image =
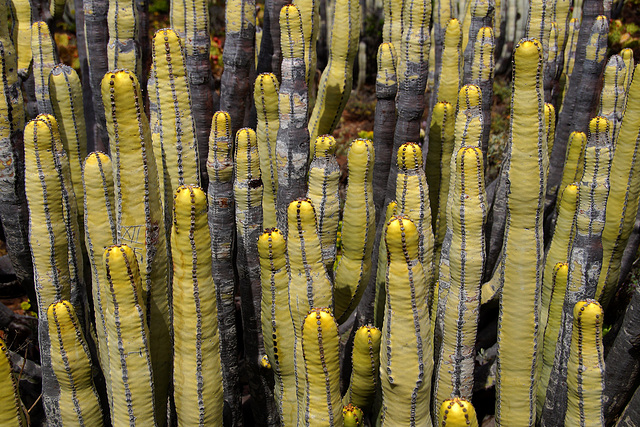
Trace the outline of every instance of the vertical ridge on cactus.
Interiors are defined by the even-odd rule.
[[[498,328],[498,358],[496,388],[496,425],[518,424],[522,425],[533,424],[536,416],[535,397],[540,334],[538,330],[540,289],[542,284],[543,250],[542,219],[548,159],[543,124],[542,63],[542,46],[536,39],[524,39],[517,45],[514,55],[514,71],[511,113],[510,145],[506,162],[506,174],[509,183],[502,263],[499,269],[501,288]],[[535,179],[535,185],[526,180],[516,178],[526,176]]]
[[[263,228],[269,228],[276,227],[276,207],[278,184],[278,172],[276,166],[276,140],[279,127],[278,97],[279,83],[275,74],[271,73],[263,73],[256,78],[254,89],[254,99],[257,115],[257,126],[256,130],[262,180],[264,188],[263,197]]]
[[[302,323],[302,346],[304,357],[305,376],[304,407],[303,412],[298,420],[298,424],[310,426],[332,426],[343,427],[343,407],[340,392],[340,371],[338,326],[329,308],[312,308]]]
[[[298,417],[297,412],[297,402],[295,368],[292,355],[295,351],[294,332],[289,309],[289,301],[288,292],[289,276],[286,249],[286,242],[281,232],[276,229],[268,229],[258,238],[258,251],[260,256],[262,291],[261,295],[262,309],[262,331],[265,349],[275,375],[275,398],[282,425],[296,425]]]
[[[222,419],[223,399],[216,300],[216,289],[211,272],[211,244],[207,219],[207,196],[198,186],[179,186],[175,193],[173,221],[171,240],[173,265],[173,292],[172,297],[174,333],[174,396],[179,424],[187,425],[204,425]]]
[[[419,233],[412,221],[407,217],[395,216],[388,223],[385,238],[387,247],[386,296],[384,322],[382,330],[381,362],[382,407],[381,424],[392,426],[406,425],[411,426],[431,425],[431,418],[429,401],[431,394],[431,376],[433,368],[433,351],[427,300],[427,283],[418,253]]]
[[[336,0],[332,28],[328,63],[322,74],[319,84],[317,98],[309,122],[309,129],[310,139],[314,141],[317,136],[332,133],[337,126],[352,89],[354,61],[358,51],[360,32],[360,3],[355,0]],[[308,58],[308,54],[305,47],[305,54]]]
[[[104,252],[103,258],[109,289],[108,320],[107,329],[108,333],[111,380],[113,401],[111,419],[114,425],[134,425],[138,423],[156,425],[160,420],[156,417],[154,377],[150,352],[150,333],[147,323],[147,310],[145,306],[143,286],[136,255],[133,248],[123,244],[108,247]]]
[[[318,137],[312,144],[312,159],[310,164],[307,195],[317,212],[317,222],[318,236],[321,242],[323,262],[327,272],[331,278],[333,277],[337,251],[336,244],[340,212],[340,204],[339,183],[341,172],[335,153],[336,140],[328,134]]]
[[[221,360],[225,361],[222,367],[222,375],[224,386],[224,397],[231,407],[232,419],[234,423],[238,423],[241,417],[240,406],[241,394],[237,361],[238,357],[235,300],[235,286],[234,275],[228,273],[233,271],[233,244],[235,233],[235,227],[228,226],[235,221],[233,189],[233,174],[232,145],[230,129],[230,117],[228,113],[220,111],[214,114],[212,119],[207,162],[209,188],[207,193],[208,201],[208,217],[212,251],[212,275],[216,289],[220,335],[220,346]]]
[[[571,342],[571,350],[567,367],[568,399],[565,425],[600,426],[604,425],[603,403],[604,375],[604,346],[602,340],[602,327],[604,319],[604,311],[598,302],[594,300],[585,300],[575,303],[573,319],[574,324]]]
[[[18,384],[12,372],[12,366],[6,345],[2,338],[0,338],[0,377],[5,386],[0,389],[0,424],[10,426],[27,427],[27,421],[23,410],[19,392]]]
[[[109,407],[112,403],[109,361],[109,346],[107,328],[107,308],[110,298],[109,289],[107,285],[106,273],[102,260],[103,248],[113,245],[117,241],[114,206],[115,202],[114,195],[113,172],[110,158],[106,154],[95,152],[89,155],[85,161],[83,171],[84,207],[84,220],[85,244],[91,269],[93,305],[96,325],[95,327],[99,360],[105,377]]]
[[[154,368],[156,422],[163,425],[166,421],[166,401],[170,377],[166,373],[171,372],[170,323],[169,301],[171,273],[168,269],[168,253],[163,214],[159,190],[158,177],[152,145],[149,125],[143,107],[138,80],[133,72],[123,70],[106,73],[102,82],[102,92],[110,143],[114,176],[116,226],[118,243],[130,245],[138,258],[142,277],[148,327],[152,338],[149,342]]]
[[[63,424],[71,425],[76,424],[98,426],[102,426],[102,413],[97,392],[93,380],[92,373],[91,356],[73,305],[68,301],[64,300],[50,305],[47,311],[48,324],[51,341],[51,357],[53,370],[61,390],[59,399],[61,417]]]
[[[348,164],[350,177],[346,193],[346,198],[343,210],[342,231],[342,255],[336,268],[334,286],[335,308],[334,313],[338,323],[344,323],[357,306],[366,286],[369,282],[371,271],[371,256],[375,235],[375,207],[373,201],[373,189],[372,185],[373,169],[375,155],[372,141],[364,139],[356,139],[351,144],[348,154]]]
[[[58,62],[57,58],[56,47],[51,35],[47,24],[43,21],[33,22],[31,29],[31,47],[33,58],[33,69],[37,110],[38,114],[53,114],[53,110],[50,99],[49,92],[49,74]]]

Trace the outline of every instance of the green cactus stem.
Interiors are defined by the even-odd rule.
[[[48,324],[51,341],[51,360],[53,369],[60,387],[60,394],[59,401],[62,423],[66,425],[74,425],[72,424],[102,426],[102,411],[100,407],[98,395],[93,381],[92,372],[91,356],[73,305],[68,301],[61,301],[50,305],[47,311]]]
[[[32,59],[31,38],[32,31],[31,30],[32,23],[31,19],[31,3],[27,0],[18,0],[13,3],[13,8],[12,16],[15,20],[14,39],[16,54],[18,61],[18,71],[26,75]]]
[[[440,295],[445,299],[442,303],[443,307],[442,343],[436,356],[436,366],[434,384],[434,417],[439,417],[440,408],[439,402],[454,396],[470,400],[473,395],[475,347],[480,306],[480,282],[484,265],[485,244],[484,237],[484,227],[487,209],[484,187],[484,169],[482,161],[482,151],[477,147],[463,147],[457,153],[456,162],[455,184],[451,195],[450,212],[447,216],[448,227],[452,235],[449,257],[450,282],[447,293],[440,290]]]
[[[106,122],[104,109],[99,108],[102,102],[101,91],[101,79],[108,70],[107,40],[109,36],[108,33],[109,29],[107,20],[108,12],[108,1],[104,0],[83,0],[83,7],[85,43],[85,47],[87,58],[87,68],[93,104],[98,107],[92,109],[95,117],[94,128],[87,131],[94,134],[95,144],[95,149],[107,152],[109,147],[108,140],[108,135],[106,131]]]
[[[338,326],[329,308],[311,308],[302,325],[302,347],[304,356],[305,376],[305,385],[303,412],[298,420],[299,425],[316,426],[328,426],[343,427],[343,407],[340,392],[340,371]]]
[[[556,117],[555,113],[555,109],[551,103],[545,103],[544,108],[544,117],[545,133],[547,145],[547,152],[550,156],[554,143],[555,133],[555,121]]]
[[[343,324],[357,306],[366,286],[369,282],[371,271],[371,256],[375,235],[375,208],[373,202],[373,189],[372,185],[374,154],[373,144],[370,140],[362,139],[356,139],[351,144],[348,154],[348,164],[350,177],[346,193],[346,198],[343,210],[342,229],[342,255],[337,265],[334,284],[335,302],[335,316],[338,323]]]
[[[154,367],[156,421],[162,425],[166,420],[166,403],[171,369],[169,296],[171,275],[168,269],[168,253],[157,173],[148,121],[144,113],[138,80],[133,72],[122,70],[107,73],[102,80],[102,92],[110,143],[114,176],[116,224],[118,244],[129,244],[138,258],[142,277],[148,327],[152,338],[149,344]]]
[[[24,187],[24,147],[23,134],[25,115],[22,93],[19,89],[19,84],[17,72],[16,52],[9,38],[0,37],[0,141],[0,220],[3,226],[7,251],[17,278],[24,287],[32,301],[36,301],[35,290],[33,286],[33,267],[29,245],[29,216]],[[7,11],[0,6],[0,14]]]
[[[336,140],[331,136],[325,135],[317,138],[312,144],[312,159],[309,172],[309,186],[307,196],[318,213],[317,222],[318,234],[322,248],[322,257],[327,273],[333,278],[334,265],[336,258],[336,244],[340,210],[339,182],[341,174],[341,170],[335,155]]]
[[[255,45],[256,9],[255,0],[229,0],[225,6],[225,28],[226,36],[223,57],[224,69],[221,79],[220,109],[229,113],[231,117],[231,134],[235,135],[238,130],[244,126],[247,103],[251,101],[251,83],[255,78]]]
[[[241,413],[240,409],[241,397],[238,368],[238,357],[235,300],[235,283],[233,275],[228,273],[234,269],[233,251],[232,250],[236,227],[229,227],[235,220],[233,189],[233,176],[232,143],[230,129],[230,117],[228,113],[220,111],[213,115],[208,153],[207,166],[209,188],[207,193],[209,210],[208,214],[209,228],[216,231],[211,233],[212,261],[212,275],[216,288],[220,337],[220,348],[221,358],[224,362],[222,369],[225,401],[230,405],[234,426],[240,421]]]
[[[125,69],[129,70],[133,73],[140,79],[142,68],[140,47],[137,40],[140,27],[138,12],[135,4],[135,0],[109,0],[108,18],[109,38],[107,46],[108,64],[108,70]]]
[[[113,173],[110,157],[102,153],[94,152],[89,155],[85,161],[83,171],[85,245],[87,249],[88,258],[91,267],[92,291],[93,304],[96,326],[95,326],[99,359],[102,370],[105,377],[108,398],[110,406],[112,401],[110,378],[108,333],[106,327],[107,322],[106,318],[110,292],[107,285],[106,274],[102,260],[103,248],[113,245],[117,241],[114,206],[115,202],[114,196]]]
[[[446,210],[449,188],[449,181],[451,176],[450,163],[453,149],[455,134],[455,108],[450,102],[439,102],[433,107],[429,137],[429,148],[425,165],[426,178],[429,188],[430,204],[432,215],[432,224],[434,231],[434,259],[438,261],[441,246],[446,232]],[[438,265],[433,266],[437,271]]]
[[[571,350],[567,370],[568,396],[567,411],[565,419],[565,425],[585,426],[604,426],[603,405],[604,373],[604,346],[602,340],[602,327],[604,319],[604,313],[599,303],[593,299],[577,302],[573,310],[574,325],[571,341]]]
[[[354,61],[358,51],[360,31],[360,3],[355,0],[336,0],[335,5],[334,18],[332,26],[328,63],[322,74],[319,84],[317,98],[309,122],[309,129],[310,139],[314,141],[317,136],[325,134],[331,134],[338,124],[351,92],[353,80],[353,71]],[[305,58],[309,56],[305,48]]]
[[[281,40],[283,59],[281,70],[282,78],[279,93],[279,102],[280,126],[277,134],[276,147],[276,162],[278,173],[277,210],[276,212],[278,228],[286,234],[287,228],[287,211],[289,204],[294,200],[305,195],[307,187],[308,158],[310,153],[309,132],[307,127],[308,95],[305,76],[306,71],[304,63],[304,45],[299,42],[302,38],[301,30],[302,24],[300,13],[295,5],[285,5],[280,12]]]
[[[37,110],[38,114],[53,114],[53,110],[50,99],[49,92],[49,74],[58,62],[56,48],[55,44],[51,35],[47,24],[43,21],[33,22],[31,29],[31,47],[33,58],[33,69]]]
[[[472,81],[473,67],[477,60],[475,57],[477,37],[481,28],[486,27],[492,27],[495,4],[493,0],[469,0],[469,15],[465,16],[463,24],[463,38],[461,47],[464,53],[464,60],[463,77],[460,83],[467,84]]]
[[[572,132],[569,138],[566,156],[565,167],[563,171],[563,175],[561,185],[561,190],[571,184],[580,181],[583,173],[585,149],[587,142],[587,135],[582,132]],[[561,198],[557,204],[559,207]]]
[[[179,423],[185,425],[204,425],[217,422],[222,418],[223,399],[215,284],[211,272],[211,244],[207,219],[207,196],[199,187],[189,186],[180,186],[175,192],[172,234],[171,238],[173,265],[173,292],[172,297],[174,332],[174,399]]]
[[[448,102],[453,104],[457,99],[463,75],[463,59],[461,46],[462,42],[462,30],[460,21],[454,18],[448,21],[444,37],[444,43],[442,55],[442,62],[439,74],[439,82],[437,88],[437,102]]]
[[[147,312],[141,273],[138,267],[137,257],[132,247],[123,244],[111,246],[104,251],[103,260],[110,292],[107,316],[107,325],[111,376],[112,396],[113,401],[111,419],[114,425],[128,425],[132,426],[142,423],[154,425],[159,421],[155,414],[165,411],[155,411],[155,391],[150,346],[150,333],[147,323]]]
[[[290,355],[295,352],[294,332],[289,309],[289,299],[288,294],[289,276],[286,251],[286,242],[281,232],[276,229],[267,229],[258,240],[258,250],[260,257],[262,291],[261,295],[262,309],[262,329],[265,351],[275,375],[275,397],[282,425],[295,425],[298,419],[296,385],[295,366]]]
[[[429,80],[430,87],[437,87],[438,81],[442,75],[439,71],[442,66],[442,56],[445,40],[445,36],[446,28],[451,19],[456,15],[455,7],[451,0],[435,0],[433,4],[432,16],[433,22],[431,38],[432,40],[430,51],[429,64],[430,73]],[[433,84],[431,73],[433,71]]]
[[[569,269],[569,264],[566,262],[559,262],[554,265],[553,269],[549,275],[545,274],[544,279],[551,281],[549,300],[547,314],[545,324],[542,351],[542,362],[540,368],[540,378],[537,390],[537,412],[538,421],[541,417],[547,389],[553,366],[555,353],[556,345],[561,327],[562,312],[567,288],[567,281]],[[573,204],[575,212],[575,202],[577,194],[577,187],[575,191]],[[567,198],[572,197],[565,194]],[[547,276],[551,276],[548,280]]]
[[[418,255],[419,231],[408,217],[396,216],[389,221],[385,236],[388,260],[386,275],[386,297],[384,323],[382,330],[381,364],[382,406],[381,424],[392,426],[413,426],[430,425],[431,419],[429,400],[431,395],[431,376],[433,368],[433,352],[427,301],[428,288],[425,275]]]
[[[386,295],[386,287],[387,255],[387,250],[385,240],[384,238],[380,242],[378,250],[377,267],[376,274],[374,302],[374,311],[373,316],[375,327],[382,328],[385,311]],[[385,211],[385,217],[381,233],[383,238],[386,234],[388,222],[392,219],[392,217],[398,214],[398,207],[396,201],[392,201],[387,204]]]
[[[603,117],[597,117],[591,120],[585,159],[584,173],[579,186],[576,222],[576,230],[571,250],[567,290],[561,320],[561,327],[557,342],[554,362],[547,391],[541,421],[543,426],[561,426],[567,410],[566,402],[567,384],[565,380],[570,349],[569,337],[572,333],[573,312],[574,304],[583,299],[595,297],[602,261],[602,233],[605,222],[605,212],[609,187],[609,171],[612,153],[612,146],[609,135],[610,127],[608,120]]]
[[[498,358],[496,388],[496,425],[532,425],[535,420],[536,369],[538,356],[538,344],[539,296],[542,283],[543,255],[542,217],[546,187],[547,155],[543,118],[542,69],[542,46],[536,39],[524,39],[517,45],[514,55],[514,79],[511,112],[511,133],[505,169],[509,182],[502,263],[499,268],[501,289],[498,328]],[[528,175],[529,180],[517,179]],[[535,179],[535,186],[530,180]]]
[[[8,426],[24,427],[28,426],[27,421],[20,397],[18,385],[12,371],[12,367],[7,347],[4,341],[0,337],[0,377],[4,385],[0,392],[0,424]]]
[[[188,0],[180,2],[171,1],[170,15],[171,27],[176,31],[183,42],[185,50],[185,66],[191,92],[192,116],[194,120],[199,157],[199,167],[203,189],[207,186],[208,178],[206,165],[210,131],[214,112],[214,105],[218,105],[218,100],[212,88],[212,76],[210,62],[210,53],[211,41],[209,31],[209,2],[205,0]]]
[[[295,0],[291,2],[297,7],[300,13],[302,20],[302,31],[305,55],[304,59],[306,70],[306,84],[312,94],[314,92],[317,56],[316,49],[317,42],[320,26],[320,0]],[[334,30],[339,28],[341,33],[341,38],[345,37],[342,33],[345,27],[332,27],[332,36]],[[334,47],[333,44],[330,48],[330,58],[333,53]],[[310,139],[315,141],[315,136]],[[339,21],[343,19],[343,17],[339,17]],[[344,21],[339,23],[343,25]]]
[[[254,99],[257,115],[257,127],[256,131],[260,161],[260,168],[262,172],[262,180],[264,188],[263,197],[263,228],[276,228],[276,207],[278,184],[278,172],[276,166],[276,139],[280,125],[279,121],[278,102],[279,81],[274,73],[263,73],[256,78],[254,89]]]
[[[81,81],[73,68],[65,65],[57,65],[50,72],[48,81],[49,91],[52,106],[58,125],[63,146],[69,160],[72,184],[78,194],[82,186],[82,164],[87,154],[86,141],[87,137],[83,103]],[[82,225],[83,211],[80,198],[77,199],[78,205],[79,220]]]
[[[370,326],[361,326],[355,333],[354,338],[352,356],[352,370],[348,389],[343,399],[343,404],[345,408],[351,405],[368,412],[373,404],[374,398],[380,384],[379,375],[380,359],[381,333],[380,329]]]
[[[403,3],[390,0],[383,0],[384,24],[382,34],[384,44],[385,43],[391,43],[399,49],[402,40],[403,24],[405,23],[402,18],[403,16]]]
[[[615,143],[615,150],[611,165],[610,186],[603,232],[603,265],[596,292],[596,297],[606,307],[616,291],[620,273],[620,268],[622,256],[634,224],[638,202],[640,198],[640,184],[637,179],[640,172],[636,161],[640,142],[638,138],[638,129],[640,129],[640,98],[637,93],[640,88],[640,76],[633,79],[630,86],[625,116],[620,127],[618,137]]]
[[[438,419],[438,426],[447,427],[479,427],[475,410],[471,402],[463,398],[453,397],[453,398],[444,400],[440,406],[440,409]]]

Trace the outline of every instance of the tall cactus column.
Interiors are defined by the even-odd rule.
[[[538,345],[540,333],[537,329],[543,266],[543,242],[542,229],[544,198],[546,187],[547,153],[544,135],[542,79],[542,46],[536,39],[520,41],[515,51],[510,144],[506,167],[506,172],[510,182],[507,203],[507,213],[503,251],[503,261],[500,267],[500,280],[502,287],[498,325],[498,347],[496,419],[497,425],[531,425],[535,422]],[[530,180],[535,179],[535,186]]]
[[[143,107],[138,80],[132,72],[124,70],[107,73],[102,82],[103,101],[109,134],[115,184],[115,207],[117,236],[118,242],[129,244],[139,260],[147,319],[151,338],[149,342],[154,374],[156,420],[161,424],[167,421],[165,416],[171,368],[169,295],[170,295],[167,247],[158,183],[158,179],[149,126]]]

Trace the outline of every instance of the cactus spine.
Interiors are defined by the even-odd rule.
[[[149,342],[152,360],[154,364],[155,404],[157,422],[162,424],[166,421],[165,410],[170,376],[165,374],[171,370],[169,299],[170,291],[170,273],[167,269],[167,245],[158,184],[158,176],[151,141],[149,125],[143,109],[139,85],[136,76],[127,70],[106,73],[102,82],[103,102],[107,119],[107,129],[109,134],[114,176],[116,224],[118,242],[130,245],[139,259],[140,269],[142,276],[148,326],[152,338]]]
[[[111,415],[111,419],[114,425],[128,425],[133,426],[139,423],[157,425],[158,420],[155,416],[155,391],[150,349],[150,334],[147,325],[147,310],[145,306],[142,280],[136,256],[132,248],[126,245],[116,245],[105,249],[103,260],[110,292],[107,316],[108,321],[107,325],[113,402]]]
[[[276,227],[276,207],[278,184],[278,172],[276,166],[276,139],[279,128],[278,99],[279,83],[275,75],[271,73],[263,73],[256,78],[254,90],[254,99],[257,115],[257,127],[256,131],[262,178],[264,188],[263,197],[263,228],[269,228]]]
[[[216,298],[216,289],[211,272],[211,244],[207,219],[207,196],[199,187],[181,186],[175,192],[173,222],[171,239],[173,264],[173,292],[172,297],[174,332],[174,396],[179,423],[185,425],[204,425],[221,420],[223,404]]]
[[[62,423],[66,425],[81,425],[102,426],[102,413],[97,392],[93,382],[92,373],[91,356],[74,308],[69,301],[61,301],[50,305],[47,311],[48,330],[51,340],[51,357],[52,367],[60,387],[60,396],[59,401]]]
[[[515,49],[514,60],[514,82],[512,98],[510,147],[507,160],[506,173],[510,179],[502,263],[500,267],[500,280],[502,289],[498,325],[498,347],[496,421],[497,425],[532,425],[535,420],[535,395],[537,374],[539,305],[543,263],[542,214],[546,188],[547,152],[544,137],[542,79],[542,46],[536,39],[521,41]],[[519,177],[535,177],[537,181],[535,186]]]
[[[382,425],[399,426],[431,426],[429,403],[431,387],[430,380],[433,368],[433,352],[427,301],[428,288],[425,275],[418,255],[419,231],[408,217],[396,216],[389,221],[385,235],[388,261],[386,273],[386,298],[384,322],[382,333],[381,363],[382,405]]]
[[[5,386],[0,389],[0,424],[8,426],[27,427],[27,421],[22,406],[19,393],[18,384],[12,372],[12,368],[7,348],[1,337],[0,340],[0,378]]]
[[[311,308],[302,325],[302,347],[304,356],[305,376],[304,408],[302,416],[298,421],[300,425],[315,426],[328,426],[343,427],[343,409],[340,388],[339,340],[337,324],[329,308]]]
[[[573,310],[574,325],[571,341],[571,350],[567,370],[568,396],[567,411],[564,425],[585,426],[604,426],[603,401],[604,377],[604,346],[602,340],[602,327],[604,316],[602,308],[596,300],[586,300],[577,302]]]
[[[371,141],[363,139],[356,139],[351,144],[348,155],[348,161],[350,177],[343,213],[342,234],[342,256],[337,266],[334,286],[335,298],[335,314],[338,322],[343,323],[357,306],[366,286],[369,282],[371,266],[371,256],[375,235],[375,210],[372,193],[373,193],[372,181],[374,157],[374,149]]]

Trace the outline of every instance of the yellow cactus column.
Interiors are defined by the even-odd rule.
[[[7,348],[1,337],[0,340],[0,379],[4,385],[0,390],[0,424],[4,426],[27,427],[27,422],[20,398],[18,384],[14,376]]]

